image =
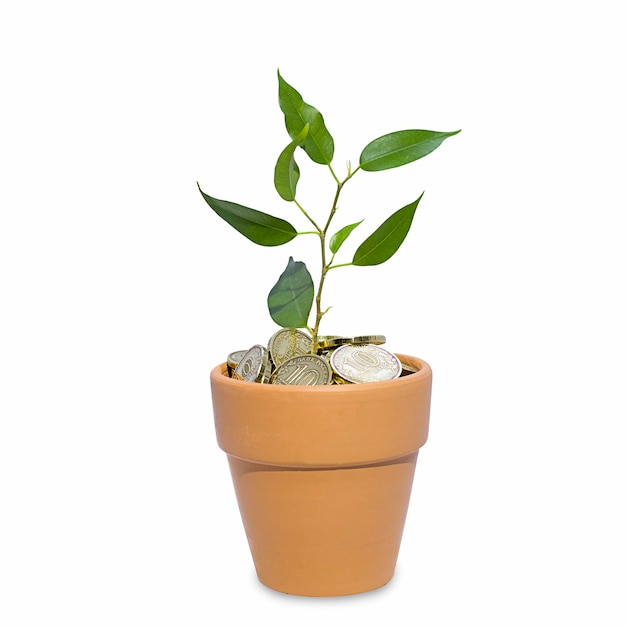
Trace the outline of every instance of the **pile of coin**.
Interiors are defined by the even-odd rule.
[[[265,384],[298,385],[354,384],[390,380],[416,372],[415,368],[401,362],[396,355],[381,347],[387,340],[383,335],[371,335],[354,337],[322,336],[318,338],[317,351],[313,353],[313,340],[305,333],[299,329],[284,328],[274,333],[266,347],[256,344],[249,349],[234,351],[228,355],[227,364],[229,376],[234,379]]]

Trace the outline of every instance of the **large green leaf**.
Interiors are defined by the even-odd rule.
[[[336,233],[331,238],[329,246],[332,253],[335,254],[339,250],[341,246],[353,230],[362,223],[363,220],[346,226],[342,228]]]
[[[224,220],[246,237],[255,243],[266,246],[277,246],[287,243],[297,236],[297,230],[288,222],[265,213],[231,202],[214,198],[204,193],[198,183],[198,188],[208,205]]]
[[[294,157],[294,153],[296,149],[305,139],[308,133],[309,128],[309,124],[306,124],[300,133],[282,152],[279,157],[275,167],[274,178],[275,187],[281,197],[287,201],[292,201],[295,199],[296,187],[300,176],[300,172]]]
[[[285,117],[285,124],[290,137],[295,140],[307,122],[310,127],[307,137],[302,146],[305,151],[314,162],[327,165],[331,163],[334,152],[334,141],[326,127],[321,113],[314,107],[304,102],[299,92],[286,82],[278,71],[279,91],[279,105]]]
[[[271,317],[279,325],[286,328],[306,328],[314,297],[314,286],[311,276],[303,262],[296,262],[290,257],[286,268],[268,295],[268,306]]]
[[[401,166],[419,159],[434,151],[447,138],[460,132],[460,130],[449,132],[442,132],[423,130],[403,130],[384,135],[370,142],[363,150],[360,156],[360,168],[366,171],[380,171]]]
[[[393,214],[356,249],[352,263],[359,266],[365,266],[381,264],[393,256],[403,242],[408,233],[417,207],[423,195],[423,192],[416,201],[404,207]]]

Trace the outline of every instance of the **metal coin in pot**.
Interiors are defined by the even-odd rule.
[[[242,357],[246,354],[247,350],[239,350],[230,353],[227,358],[227,368],[230,376],[232,377],[233,372],[236,367],[241,360]]]
[[[327,360],[317,355],[308,354],[293,357],[289,359],[276,368],[271,378],[271,384],[294,385],[306,385],[310,386],[331,384],[332,380],[332,370]]]
[[[398,378],[402,371],[402,365],[397,357],[392,353],[377,345],[368,344],[364,345],[356,345],[349,344],[339,347],[331,354],[330,363],[334,372],[342,378],[353,383],[379,382]]]
[[[251,347],[243,356],[237,365],[232,376],[235,379],[251,382],[268,383],[271,375],[271,364],[268,351],[262,346],[257,344]]]
[[[270,356],[275,366],[279,366],[287,360],[292,357],[311,353],[312,345],[312,339],[305,333],[297,329],[289,328],[283,328],[276,332],[270,339],[268,345]]]

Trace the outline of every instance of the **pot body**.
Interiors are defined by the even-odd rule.
[[[217,442],[227,455],[242,520],[259,580],[266,586],[285,593],[309,596],[340,596],[368,591],[386,584],[393,577],[408,507],[418,450],[427,441],[432,374],[426,361],[400,354],[400,359],[420,371],[392,381],[349,385],[315,386],[264,385],[229,379],[225,363],[210,372]]]

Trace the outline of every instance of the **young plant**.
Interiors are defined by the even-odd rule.
[[[210,196],[198,187],[207,204],[222,218],[251,241],[262,246],[276,246],[286,244],[298,236],[313,234],[319,238],[321,261],[321,273],[316,288],[305,263],[290,256],[285,269],[269,293],[267,303],[271,317],[280,327],[307,329],[313,338],[312,352],[316,354],[321,320],[328,310],[322,303],[323,288],[329,271],[348,266],[367,266],[380,264],[391,258],[400,247],[408,233],[417,207],[423,195],[393,213],[368,237],[359,245],[350,262],[336,263],[335,257],[348,237],[363,221],[354,222],[329,235],[338,207],[338,202],[343,188],[359,171],[377,172],[405,165],[426,156],[440,146],[443,140],[461,131],[441,132],[425,130],[401,130],[378,137],[366,145],[361,153],[358,166],[354,169],[348,164],[346,176],[341,179],[333,169],[334,141],[325,124],[323,116],[317,109],[305,102],[299,92],[286,82],[278,71],[279,105],[284,115],[286,128],[291,140],[279,156],[274,171],[274,186],[282,199],[294,204],[314,230],[299,231],[287,221],[245,206]],[[296,196],[300,172],[295,157],[299,148],[313,161],[327,168],[337,187],[329,211],[322,221],[313,218]],[[308,324],[314,301],[315,311],[313,325]]]

